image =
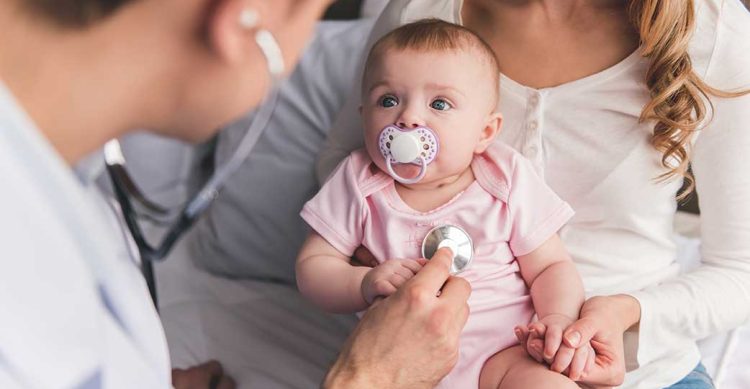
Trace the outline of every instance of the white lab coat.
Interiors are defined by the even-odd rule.
[[[123,233],[103,196],[93,184],[91,177],[79,177],[56,152],[0,81],[0,388],[171,388],[169,360],[165,337],[157,314],[150,300],[145,282],[128,252]]]

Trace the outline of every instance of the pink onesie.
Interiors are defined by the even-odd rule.
[[[300,216],[318,233],[344,255],[351,256],[360,245],[366,246],[379,261],[421,257],[421,243],[427,232],[433,227],[444,224],[458,225],[470,234],[474,245],[474,257],[469,269],[459,274],[471,283],[472,291],[469,301],[470,316],[460,338],[459,360],[453,371],[440,382],[439,388],[478,388],[479,374],[486,360],[499,351],[517,343],[512,330],[516,324],[528,324],[533,314],[532,303],[515,257],[530,253],[552,236],[569,220],[574,212],[536,174],[528,161],[509,147],[496,142],[484,153],[474,158],[471,167],[476,178],[475,182],[447,203],[429,212],[419,212],[406,205],[396,191],[393,178],[371,165],[372,161],[364,149],[354,151],[344,160],[315,197],[304,206]]]

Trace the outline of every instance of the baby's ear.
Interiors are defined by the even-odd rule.
[[[493,113],[489,115],[485,126],[480,135],[480,138],[478,143],[474,150],[475,154],[480,154],[484,152],[491,144],[499,133],[501,129],[503,119],[501,113],[497,112],[493,112]]]

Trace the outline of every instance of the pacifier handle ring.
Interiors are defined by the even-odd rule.
[[[391,160],[390,154],[386,159],[386,165],[389,173],[394,179],[403,184],[413,184],[419,182],[425,176],[426,172],[426,161],[424,157],[420,155],[420,173],[416,177],[410,178],[404,178],[399,175],[393,170]]]

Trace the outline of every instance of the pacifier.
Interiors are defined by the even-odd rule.
[[[439,148],[439,143],[435,132],[427,127],[419,127],[412,129],[406,131],[394,125],[388,125],[381,132],[379,138],[379,149],[386,161],[386,166],[389,174],[397,181],[404,184],[412,184],[418,182],[425,176],[427,169],[427,165],[435,159]],[[404,178],[397,174],[393,169],[393,164],[413,164],[421,167],[419,174],[412,178]]]

